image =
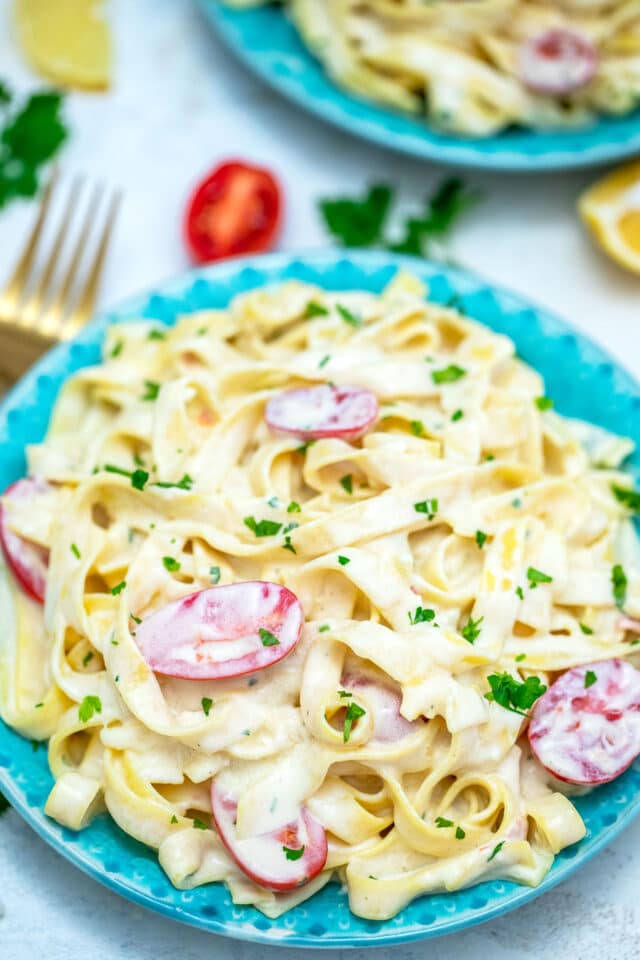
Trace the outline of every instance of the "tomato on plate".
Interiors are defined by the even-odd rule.
[[[235,828],[237,801],[234,796],[217,786],[214,781],[211,792],[213,819],[219,835],[229,854],[246,875],[260,885],[276,892],[283,892],[295,889],[311,880],[324,868],[328,852],[326,834],[322,824],[303,806],[296,820],[269,833],[238,839]]]
[[[282,202],[280,186],[270,171],[238,161],[228,161],[215,168],[196,188],[188,204],[184,222],[184,233],[187,246],[194,262],[204,263],[239,255],[267,251],[273,246],[280,226]]]
[[[304,621],[304,613],[296,595],[285,587],[267,581],[246,581],[228,585],[211,587],[169,603],[146,618],[136,628],[136,641],[144,659],[155,673],[184,679],[211,680],[234,677],[258,671],[279,662],[293,650],[300,637]]]
[[[610,659],[572,668],[559,677],[535,704],[528,730],[528,738],[535,757],[552,774],[565,782],[593,786],[611,781],[624,772],[640,753],[640,672],[624,660]]]
[[[6,490],[0,503],[0,543],[9,567],[20,585],[27,594],[40,603],[44,603],[48,565],[48,551],[40,545],[26,540],[11,531],[8,524],[6,502],[29,499],[39,494],[46,493],[50,488],[45,481],[29,477],[11,484]]]
[[[266,406],[265,415],[266,422],[273,432],[292,436],[305,441],[333,437],[349,441],[359,439],[378,417],[378,402],[375,394],[365,388],[343,385],[336,386],[324,384],[312,387],[296,388],[284,391],[271,398]]]

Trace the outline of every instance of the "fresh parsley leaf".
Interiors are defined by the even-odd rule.
[[[149,478],[149,474],[145,470],[139,469],[132,471],[124,469],[112,464],[105,464],[103,468],[105,472],[121,475],[129,478],[133,487],[139,490],[143,490]]]
[[[553,408],[554,404],[553,400],[545,396],[535,398],[535,403],[538,410],[543,411],[549,410]]]
[[[551,583],[554,579],[545,573],[536,569],[531,566],[529,566],[526,573],[527,578],[529,581],[529,586],[531,589],[535,588],[538,584],[545,583]]]
[[[111,350],[110,355],[111,358],[117,358],[121,353],[123,349],[124,345],[124,340],[120,339],[115,342],[115,343]]]
[[[126,585],[126,581],[122,581],[113,587],[112,587],[110,591],[113,596],[117,596],[119,594],[125,589]]]
[[[330,630],[331,628],[329,624],[323,624],[318,628],[318,632],[325,632]]]
[[[286,512],[289,513],[297,513],[301,512],[301,508],[298,502],[292,500],[288,505]]]
[[[75,543],[72,543],[70,547],[71,550],[74,556],[78,559],[80,559],[81,555],[79,549]]]
[[[314,301],[309,301],[306,307],[303,317],[305,319],[311,319],[320,316],[328,315],[329,311],[326,307],[319,303]]]
[[[494,847],[489,857],[488,858],[487,862],[491,862],[500,852],[503,846],[505,841],[501,841]]]
[[[305,848],[304,844],[298,849],[288,847],[283,845],[282,849],[284,853],[287,860],[292,861],[297,861],[303,856]]]
[[[88,651],[86,655],[84,657],[82,661],[83,668],[84,666],[85,668],[92,659],[93,659],[94,655],[93,651]]]
[[[279,638],[269,631],[261,627],[259,630],[259,635],[263,646],[267,647],[268,646],[280,645]]]
[[[434,610],[429,608],[423,608],[422,606],[418,606],[413,614],[408,611],[408,616],[410,624],[413,625],[424,622],[430,622],[434,620],[436,615]]]
[[[344,566],[350,563],[350,558],[347,557],[342,555],[339,555],[337,559],[338,559],[339,565]]]
[[[166,332],[156,328],[150,330],[147,336],[148,340],[166,340]]]
[[[524,682],[520,682],[506,672],[499,674],[494,674],[487,677],[491,690],[485,694],[485,698],[490,701],[494,701],[506,709],[524,716],[528,716],[525,711],[529,709],[537,699],[545,693],[547,688],[537,676],[528,677]]]
[[[155,482],[151,485],[162,488],[175,488],[188,491],[192,489],[193,479],[188,474],[184,474],[180,481],[176,482]]]
[[[611,488],[617,500],[634,512],[640,512],[640,492],[634,490],[629,488],[623,488],[614,484]]]
[[[383,232],[393,195],[391,188],[385,185],[372,185],[362,199],[339,198],[332,200],[321,200],[319,204],[320,212],[329,231],[340,244],[349,247],[366,247],[375,245],[383,242]]]
[[[336,309],[344,321],[355,328],[362,326],[362,320],[344,306],[340,304],[336,304]]]
[[[281,523],[264,519],[257,522],[253,516],[244,517],[243,523],[258,537],[273,536],[279,532],[283,525]]]
[[[440,816],[435,819],[436,826],[439,828],[448,828],[454,825],[453,821]]]
[[[425,430],[423,422],[419,420],[410,420],[410,428],[413,435],[417,437],[423,437],[425,433]]]
[[[438,510],[438,498],[431,498],[423,501],[414,503],[414,510],[419,513],[427,514],[428,520],[433,520]]]
[[[475,539],[478,547],[482,549],[487,539],[487,534],[481,530],[477,530],[475,535]]]
[[[67,137],[68,133],[61,116],[63,97],[59,92],[40,92],[31,95],[18,110],[10,115],[0,133],[0,208],[19,197],[32,197],[38,192],[40,169],[55,155]],[[5,104],[9,104],[7,88],[3,86],[0,100]]]
[[[343,729],[343,740],[345,744],[349,741],[352,729],[353,721],[365,715],[366,710],[354,702],[350,702],[347,708],[344,720]]]
[[[451,419],[452,422],[456,422],[463,418],[464,414],[464,412],[460,409],[458,409],[452,414]]]
[[[586,635],[592,635],[593,633],[593,629],[587,625],[583,623],[579,623],[579,626],[582,633]]]
[[[145,390],[140,399],[144,401],[154,401],[157,399],[160,389],[160,384],[154,381],[146,380],[144,382]]]
[[[296,448],[295,447],[296,452],[303,454],[303,455],[307,453],[308,448],[315,444],[316,441],[312,439],[304,442]]]
[[[100,698],[98,696],[88,695],[90,696],[85,696],[79,706],[78,712],[79,720],[83,723],[88,722],[94,715],[94,713],[99,714],[102,712],[102,706]]]
[[[176,572],[180,570],[181,566],[180,562],[174,558],[169,556],[165,556],[161,559],[165,568],[168,572]]]
[[[435,370],[431,371],[432,381],[437,385],[451,383],[455,382],[466,375],[466,370],[455,364],[451,364],[440,370]]]
[[[320,361],[318,365],[319,368],[323,368],[330,360],[331,359],[331,355],[326,353]]]
[[[340,479],[340,484],[343,488],[347,494],[352,495],[353,491],[353,478],[351,474],[347,474]]]
[[[139,626],[142,622],[142,618],[140,618],[130,613],[130,618]]]
[[[524,599],[524,595],[522,586],[518,586],[515,591],[516,594],[522,602]]]
[[[479,193],[468,189],[460,177],[449,177],[440,183],[431,196],[427,198],[422,216],[409,218],[405,223],[403,239],[398,243],[389,246],[391,250],[420,256],[427,252],[430,240],[444,238],[461,215],[478,201]]]
[[[471,616],[461,631],[461,636],[472,645],[479,636],[481,632],[481,624],[484,618],[482,616],[477,620],[475,622]]]
[[[593,670],[587,670],[585,674],[584,680],[584,684],[585,688],[589,688],[597,682],[597,676]]]
[[[352,697],[353,695],[351,692],[343,690],[339,690],[338,693],[339,697],[343,699]]]
[[[212,705],[213,707],[213,699],[206,697],[201,698],[201,705],[204,713],[208,718]]]
[[[171,819],[170,823],[173,824],[177,824],[178,822],[178,820],[174,813]]]
[[[283,548],[295,554],[296,554],[295,548],[291,542],[291,538],[290,535],[285,535],[285,543],[283,544]]]
[[[526,653],[521,653],[516,656],[515,659],[516,662],[523,662],[526,658]]]
[[[465,838],[466,834],[462,827],[458,826],[457,825],[455,833],[455,837],[457,840],[461,840]]]
[[[221,570],[219,566],[211,566],[209,569],[210,581],[213,585],[217,585],[219,583],[221,576]]]
[[[203,821],[195,818],[192,822],[194,829],[205,830],[209,829],[208,824]]]
[[[613,592],[613,596],[617,606],[622,609],[626,601],[626,597],[628,582],[624,569],[619,563],[613,566],[611,573],[611,580]]]

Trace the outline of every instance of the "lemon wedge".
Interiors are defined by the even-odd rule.
[[[34,69],[59,85],[83,89],[106,89],[111,83],[112,48],[111,33],[105,17],[103,0],[16,0],[15,8],[18,31],[24,52]]]
[[[623,267],[640,275],[640,161],[635,161],[613,172],[597,182],[582,194],[578,203],[579,213],[597,242],[607,254]]]

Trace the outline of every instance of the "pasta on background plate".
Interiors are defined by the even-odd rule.
[[[276,917],[336,878],[345,883],[353,913],[375,919],[391,918],[416,896],[500,877],[535,886],[547,872],[557,852],[586,833],[570,793],[615,778],[640,752],[640,675],[633,665],[640,604],[640,556],[630,510],[637,498],[620,466],[633,444],[599,428],[555,414],[540,376],[516,356],[513,343],[449,307],[429,303],[418,280],[400,273],[380,296],[362,292],[328,292],[296,281],[236,297],[227,309],[186,315],[172,329],[147,319],[108,328],[102,363],[75,373],[60,391],[45,442],[28,447],[28,477],[11,486],[2,501],[0,536],[6,559],[1,578],[0,707],[3,719],[26,737],[49,740],[49,762],[55,781],[45,812],[71,829],[83,829],[104,807],[123,830],[154,849],[171,882],[181,889],[223,880],[234,899]]]
[[[485,137],[514,125],[543,129],[584,126],[601,114],[624,115],[635,109],[640,99],[640,0],[397,0],[289,0],[286,6],[303,41],[340,86],[367,98],[411,113],[424,114],[433,126],[455,135]],[[231,6],[245,8],[263,5],[266,0],[225,0]]]

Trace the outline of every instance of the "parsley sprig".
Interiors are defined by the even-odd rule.
[[[14,106],[13,94],[8,87],[0,82],[0,209],[16,198],[35,196],[38,190],[40,173],[45,164],[53,158],[69,135],[62,117],[63,95],[55,91],[38,92],[31,95],[21,105]]]
[[[486,699],[497,703],[504,708],[528,718],[527,711],[535,702],[541,696],[546,692],[547,686],[541,683],[540,678],[536,676],[532,676],[521,682],[506,672],[499,674],[493,674],[487,677],[491,691],[484,694]]]

